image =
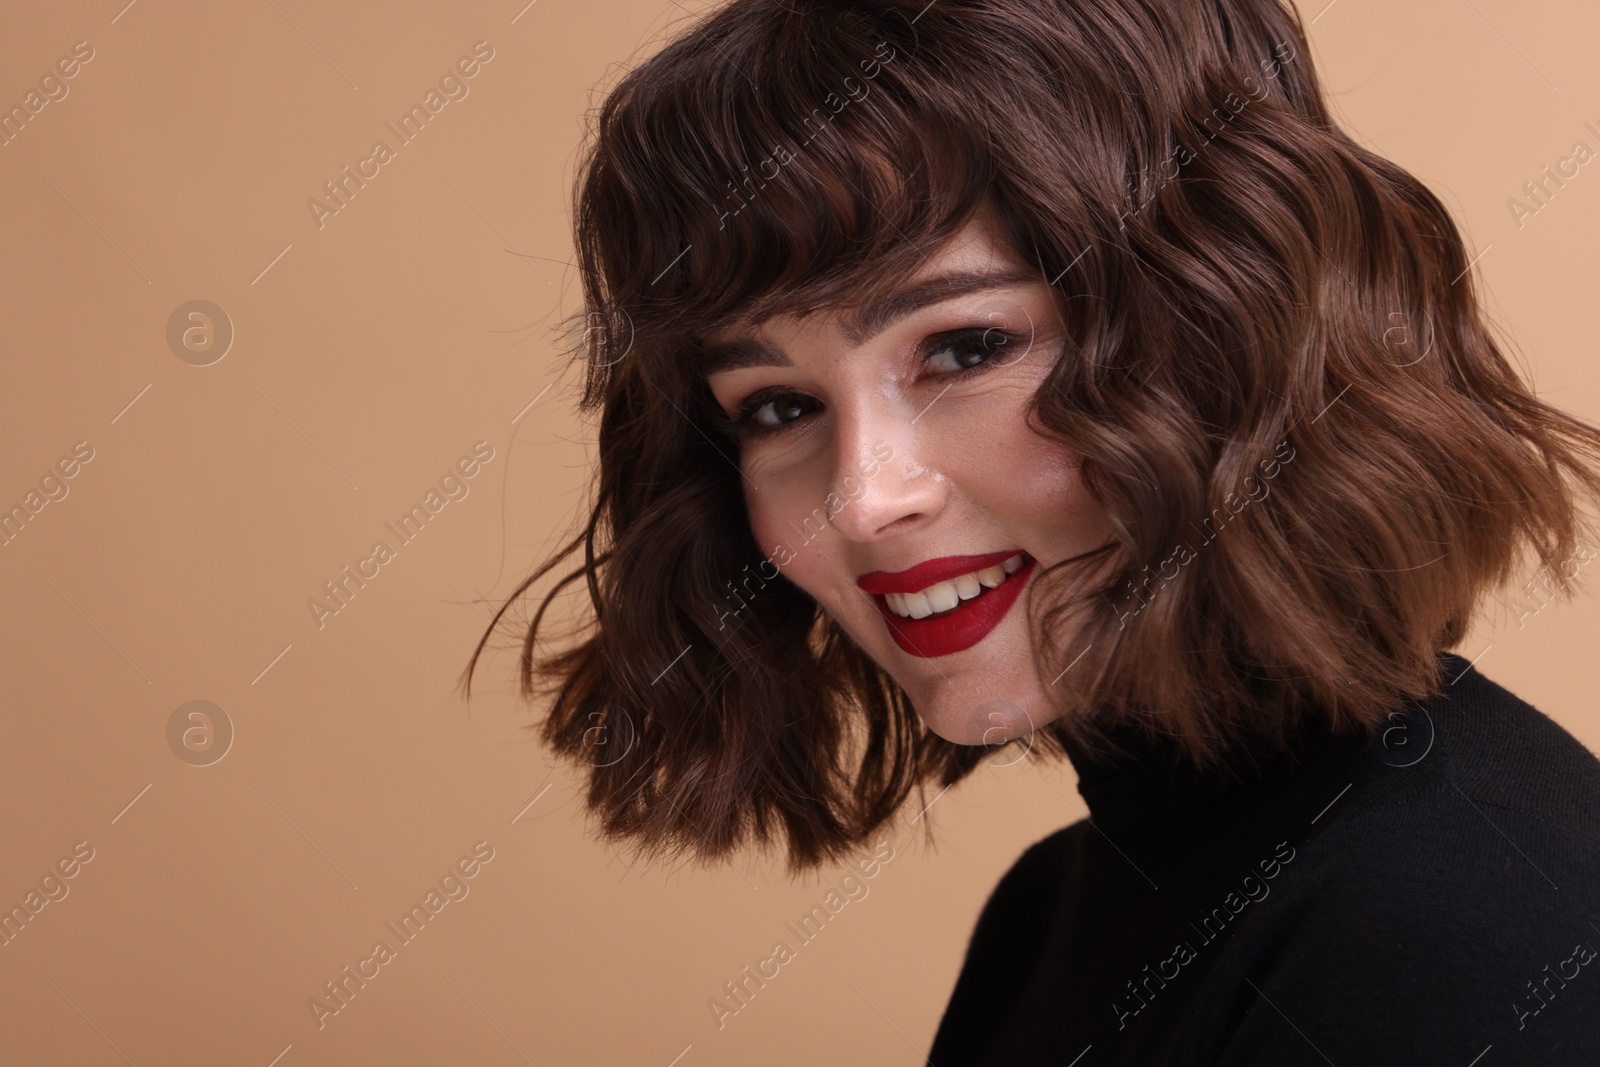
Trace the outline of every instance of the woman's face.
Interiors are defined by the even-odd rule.
[[[828,313],[774,317],[753,328],[727,328],[706,338],[710,386],[724,415],[748,417],[740,436],[742,480],[753,534],[769,557],[903,687],[928,727],[957,744],[998,743],[1027,733],[1056,716],[1045,693],[1068,663],[1037,665],[1026,614],[1028,589],[1039,569],[1108,541],[1111,528],[1080,478],[1080,456],[1025,425],[1025,408],[1062,350],[1062,331],[1051,285],[1011,254],[991,215],[984,213],[938,250],[894,297],[845,317]]]

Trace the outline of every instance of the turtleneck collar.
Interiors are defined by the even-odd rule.
[[[1287,749],[1255,754],[1239,746],[1224,753],[1220,761],[1200,770],[1183,753],[1175,738],[1164,735],[1151,738],[1132,724],[1114,724],[1105,731],[1125,751],[1119,754],[1087,749],[1076,738],[1063,741],[1078,776],[1078,792],[1083,796],[1095,825],[1107,833],[1146,833],[1180,825],[1224,803],[1264,789],[1270,791],[1302,781],[1309,787],[1347,774],[1362,762],[1371,762],[1370,736],[1334,734],[1322,716],[1309,716],[1298,724]],[[1440,652],[1445,677],[1453,677],[1467,661],[1452,653]]]

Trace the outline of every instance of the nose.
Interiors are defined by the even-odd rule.
[[[880,395],[835,407],[835,469],[831,489],[838,502],[832,511],[829,523],[847,539],[865,542],[896,535],[933,520],[948,497],[948,484],[942,471],[939,445],[930,432],[933,424],[915,418],[918,413]]]

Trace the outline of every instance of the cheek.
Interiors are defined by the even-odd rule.
[[[824,573],[824,561],[819,548],[827,541],[819,533],[820,513],[808,520],[792,502],[804,498],[798,490],[782,486],[770,477],[760,482],[762,490],[747,490],[747,511],[753,536],[762,553],[793,583],[814,596]]]
[[[785,577],[832,614],[849,611],[848,606],[862,594],[854,587],[837,532],[830,527],[824,507],[826,478],[813,482],[813,471],[789,469],[780,475],[769,468],[755,477],[759,490],[746,486],[746,506],[752,534],[761,551]]]
[[[755,499],[747,507],[752,534],[766,556],[777,562],[788,555],[780,545],[793,549],[794,536],[784,536],[784,521],[778,508],[772,506],[770,493],[765,491],[760,492],[750,491],[747,496]],[[791,564],[783,567],[786,572],[790,569]]]
[[[1029,529],[1061,531],[1063,521],[1082,526],[1101,512],[1081,479],[1081,456],[1065,444],[1042,436],[1025,424],[1025,397],[1019,397],[984,418],[990,432],[961,435],[959,448],[946,453],[946,469],[970,496],[1007,524]]]
[[[1013,474],[1006,487],[1010,490],[1011,506],[1017,509],[1019,517],[1034,521],[1080,521],[1092,518],[1100,513],[1099,506],[1090,495],[1081,478],[1081,455],[1066,445],[1045,439],[1025,430],[1017,435],[1014,445],[1019,457]]]

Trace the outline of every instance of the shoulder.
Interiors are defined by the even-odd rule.
[[[996,891],[1016,891],[1039,879],[1061,874],[1070,867],[1077,843],[1089,826],[1088,820],[1080,820],[1049,834],[1028,846],[1001,878]]]
[[[1257,916],[1266,922],[1238,932],[1222,971],[1240,981],[1222,983],[1219,1015],[1234,1022],[1225,1044],[1252,1053],[1222,1062],[1255,1065],[1303,1061],[1308,1041],[1339,1064],[1472,1063],[1488,1046],[1504,1049],[1515,1063],[1592,1063],[1596,1060],[1546,1058],[1582,1047],[1593,1057],[1600,1043],[1600,907],[1600,865],[1595,842],[1567,834],[1540,817],[1498,808],[1477,810],[1468,797],[1441,794],[1396,811],[1370,811],[1303,845],[1296,863],[1302,882]]]
[[[1600,932],[1600,761],[1555,721],[1456,658],[1458,670],[1446,677],[1448,692],[1411,710],[1402,726],[1409,751],[1391,746],[1383,766],[1356,782],[1301,842],[1294,886],[1260,915],[1270,920],[1230,945],[1235,972],[1248,980],[1219,992],[1236,1027],[1227,1042],[1240,1063],[1297,1062],[1309,1042],[1340,1063],[1470,1062],[1492,1044],[1520,1063],[1568,1063],[1564,1051],[1600,1048],[1600,963],[1591,967]]]
[[[1050,924],[1059,905],[1063,884],[1073,867],[1077,844],[1088,824],[1081,820],[1034,843],[1008,868],[986,899],[971,934],[967,951],[966,971],[988,966],[1016,974],[1042,943],[1041,932]]]
[[[1037,929],[1041,914],[1053,909],[1059,897],[1062,883],[1072,869],[1079,842],[1089,825],[1085,819],[1051,833],[1030,845],[1002,876],[987,898],[973,933],[973,943],[998,939],[1014,923]]]
[[[1459,949],[1468,957],[1498,941],[1517,941],[1535,920],[1576,919],[1576,902],[1600,900],[1600,761],[1557,722],[1454,656],[1463,669],[1446,678],[1447,692],[1415,708],[1407,717],[1408,751],[1358,782],[1303,845],[1316,873],[1315,897],[1335,922],[1359,916],[1370,931],[1426,925],[1415,937],[1460,940]]]
[[[1481,844],[1486,837],[1561,859],[1600,862],[1600,760],[1555,720],[1483,674],[1459,656],[1445,654],[1445,692],[1393,716],[1376,749],[1374,772],[1364,777],[1326,829],[1330,843],[1373,846],[1360,850],[1386,862],[1418,861],[1439,850]],[[1386,856],[1378,845],[1387,839],[1396,847],[1409,838],[1406,855]],[[1515,842],[1506,837],[1504,826],[1518,827],[1523,837]]]
[[[1600,759],[1552,718],[1486,676],[1458,656],[1446,658],[1461,669],[1446,678],[1446,694],[1423,705],[1433,711],[1433,729],[1440,752],[1431,769],[1448,778],[1453,788],[1476,800],[1508,810],[1517,811],[1600,841]]]
[[[1046,937],[1042,934],[1052,921],[1061,896],[1062,880],[1072,868],[1077,844],[1088,824],[1081,821],[1053,833],[1029,846],[1004,874],[989,895],[970,936],[962,966],[939,1025],[932,1054],[941,1062],[974,1062],[1016,1006],[1029,979],[1045,952]]]

